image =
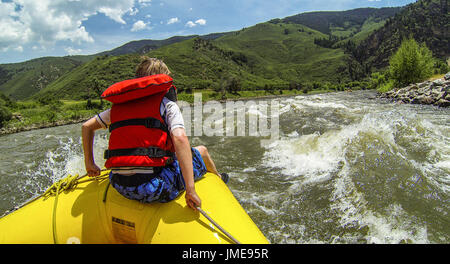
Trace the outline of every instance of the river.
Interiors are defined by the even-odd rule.
[[[190,136],[191,145],[206,145],[219,171],[228,172],[230,176],[229,186],[234,195],[271,243],[450,243],[449,195],[450,187],[450,109],[419,105],[403,105],[377,99],[373,91],[356,91],[254,100],[258,102],[265,101],[270,105],[276,102],[279,107],[279,134],[272,143],[261,144],[262,137],[246,135],[238,136]],[[80,134],[80,124],[17,133],[0,137],[0,215],[42,193],[55,181],[69,174],[85,174]],[[95,158],[98,165],[104,165],[102,155],[108,141],[108,134],[102,130],[95,137]],[[264,116],[264,112],[244,109],[249,120],[251,116]]]

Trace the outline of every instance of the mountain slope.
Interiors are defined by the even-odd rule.
[[[336,81],[335,74],[337,69],[342,63],[344,54],[342,50],[324,48],[314,44],[314,39],[319,38],[324,38],[327,36],[322,33],[299,24],[271,23],[262,23],[253,27],[243,30],[237,34],[223,37],[217,40],[217,44],[224,48],[244,53],[248,58],[250,71],[257,75],[262,76],[268,79],[280,79],[287,83],[292,82],[321,81]]]
[[[426,44],[428,48],[432,51],[434,56],[443,59],[450,57],[450,24],[449,1],[445,0],[418,0],[418,1],[405,7],[393,17],[387,20],[386,24],[365,39],[355,48],[356,60],[366,63],[371,67],[376,69],[380,69],[388,65],[389,58],[399,47],[403,39],[412,36],[415,40]]]
[[[198,37],[162,47],[146,53],[147,56],[160,58],[164,60],[172,72],[179,90],[212,88],[219,89],[224,80],[234,78],[239,80],[242,88],[247,90],[262,89],[268,85],[279,87],[288,87],[291,82],[337,81],[337,68],[343,65],[344,50],[323,48],[314,44],[314,39],[327,36],[302,25],[278,23],[262,23],[252,27],[212,40],[208,40]],[[133,72],[139,60],[139,55],[103,56],[79,67],[51,84],[36,96],[47,96],[51,93],[64,98],[70,97],[75,98],[98,97],[93,86],[100,83],[103,89],[117,81],[133,77]]]
[[[5,64],[0,65],[0,91],[12,98],[17,99],[23,99],[40,91],[50,83],[71,70],[82,64],[82,62],[76,59],[69,57],[45,57],[41,58],[35,59],[23,63]]]
[[[362,30],[363,26],[369,19],[379,22],[393,16],[402,9],[397,7],[395,8],[361,8],[344,11],[311,12],[303,13],[281,19],[282,22],[289,23],[301,24],[326,34],[331,35],[348,37],[352,34],[356,34]]]
[[[136,65],[139,61],[139,55],[135,54],[127,54],[129,55],[114,56],[102,55],[104,56],[99,56],[92,60],[63,75],[33,96],[34,98],[45,97],[72,99],[81,100],[79,99],[98,98],[102,91],[112,84],[120,80],[133,78]]]
[[[230,34],[230,31],[225,33],[214,33],[201,36],[200,35],[178,36],[174,36],[167,39],[161,40],[154,40],[148,39],[133,41],[127,43],[119,47],[112,50],[103,52],[96,54],[97,55],[106,55],[115,56],[135,53],[142,54],[146,53],[152,50],[158,49],[159,48],[186,40],[194,38],[199,37],[212,40],[227,34]]]
[[[90,61],[99,56],[103,56],[107,55],[116,56],[135,53],[142,54],[154,49],[196,37],[196,35],[190,36],[177,36],[162,40],[144,40],[132,41],[112,50],[90,55],[80,55],[60,57],[45,57],[19,63],[5,64],[0,64],[0,91],[12,98],[17,99],[25,99],[38,93],[54,81],[79,66]],[[228,33],[220,33],[218,34],[210,34],[203,37],[213,39]]]
[[[192,38],[197,37],[197,35],[191,35],[189,36],[176,36],[163,40],[151,40],[149,39],[133,41],[127,43],[119,47],[109,51],[102,52],[96,55],[106,55],[115,56],[128,54],[135,53],[145,53],[151,50],[159,48],[163,46],[172,44]]]

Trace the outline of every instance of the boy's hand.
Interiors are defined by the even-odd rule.
[[[92,177],[99,176],[101,171],[101,169],[94,163],[88,163],[90,164],[85,164],[86,169],[88,176]]]
[[[194,210],[197,210],[196,207],[201,207],[201,199],[200,199],[195,191],[195,190],[191,191],[186,191],[185,198],[186,198],[186,202],[189,207]]]

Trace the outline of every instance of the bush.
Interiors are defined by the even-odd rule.
[[[235,77],[231,77],[227,82],[225,88],[225,90],[229,92],[229,93],[236,94],[241,90],[241,83],[239,79]]]
[[[386,82],[381,84],[377,89],[378,92],[383,92],[381,93],[387,92],[393,89],[394,87],[394,81],[392,80],[390,80]]]
[[[60,105],[62,104],[61,101],[52,96],[44,96],[46,97],[41,97],[37,99],[38,103],[42,106],[55,105]]]
[[[2,127],[4,122],[11,120],[12,116],[12,114],[9,110],[9,109],[4,106],[0,105],[0,127]]]
[[[404,40],[395,54],[390,59],[389,72],[395,86],[406,86],[412,83],[420,82],[430,77],[433,72],[434,60],[432,56],[432,52],[423,44],[419,45],[412,37]]]
[[[2,93],[0,93],[0,105],[2,105],[2,104],[6,106],[7,107],[12,108],[17,106],[17,103],[13,101],[8,97]]]
[[[436,60],[434,66],[434,74],[445,74],[450,71],[450,66],[445,61],[441,60]]]
[[[369,89],[375,89],[379,88],[383,85],[388,81],[388,74],[383,72],[375,72],[371,74],[371,75],[368,86]]]

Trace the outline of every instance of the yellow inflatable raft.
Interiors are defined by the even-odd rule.
[[[217,175],[208,173],[201,179],[196,182],[196,190],[202,201],[202,209],[206,215],[188,208],[185,202],[184,193],[174,200],[168,203],[157,203],[145,204],[124,198],[113,188],[109,186],[108,171],[103,171],[97,179],[86,177],[70,176],[55,184],[43,195],[27,203],[22,207],[0,219],[0,243],[44,244],[49,243],[94,243],[98,244],[115,243],[135,243],[178,244],[197,243],[201,244],[234,243],[226,233],[232,236],[241,243],[264,244],[269,242],[240,205],[226,185]],[[216,222],[225,232],[220,231],[207,217]]]

